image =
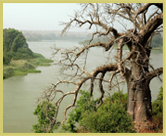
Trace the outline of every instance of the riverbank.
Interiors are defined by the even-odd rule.
[[[40,70],[36,70],[36,67],[39,66],[50,66],[50,63],[54,61],[45,58],[40,54],[34,53],[34,58],[29,59],[11,60],[11,62],[7,65],[3,65],[3,79],[10,78],[8,77],[15,76],[23,76],[28,74],[29,73],[38,73],[42,72]]]

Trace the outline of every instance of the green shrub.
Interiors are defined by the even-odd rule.
[[[76,123],[79,123],[80,127],[83,132],[87,132],[104,133],[120,133],[135,132],[134,126],[132,122],[132,117],[128,115],[126,110],[127,104],[127,94],[122,94],[122,92],[113,94],[112,97],[108,97],[98,109],[96,109],[97,104],[97,100],[91,99],[93,100],[89,101],[89,94],[90,93],[81,91],[81,96],[77,102],[76,105],[75,109],[70,112],[69,114],[69,118],[66,124],[62,127],[64,131],[75,132],[79,131],[77,127],[76,129]]]
[[[4,65],[8,65],[10,63],[11,59],[12,58],[7,57],[9,56],[3,55],[3,63]]]
[[[43,55],[36,53],[33,52],[33,54],[34,58],[43,57]]]
[[[9,51],[13,52],[17,52],[18,48],[24,47],[28,47],[28,43],[27,45],[26,40],[24,36],[21,31],[16,30],[12,28],[8,28],[10,29],[3,29],[3,51],[5,52],[9,52]]]
[[[23,47],[19,48],[18,48],[17,52],[26,54],[30,56],[33,56],[33,53],[29,48]]]
[[[4,70],[3,71],[3,79],[7,78],[13,75],[14,71],[14,69],[12,68],[8,68]]]
[[[3,55],[11,59],[12,59],[12,57],[17,53],[13,52],[4,52],[4,54]]]
[[[100,107],[97,112],[95,111],[91,112],[87,112],[83,114],[83,118],[81,121],[81,125],[88,131],[95,133],[128,133],[135,132],[134,130],[134,126],[132,123],[132,117],[127,114],[127,113],[122,106],[116,103],[113,103],[109,105],[105,104]]]
[[[24,58],[24,60],[33,58],[33,57],[26,53],[24,53],[16,52],[13,56],[13,60],[21,60],[19,59],[23,60]]]
[[[107,98],[102,105],[97,111],[90,112],[86,111],[83,115],[81,122],[81,125],[88,131],[96,133],[128,133],[135,132],[134,125],[132,122],[132,117],[128,115],[127,110],[126,112],[127,106],[127,94],[122,94],[121,92],[119,93],[114,93],[112,96]]]
[[[41,54],[33,53],[33,58],[35,59],[29,59],[28,61],[32,63],[33,65],[40,66],[50,66],[50,63],[54,61],[53,60],[47,59],[43,56]]]
[[[53,121],[54,115],[56,111],[56,107],[54,106],[50,103],[46,101],[43,101],[41,104],[37,105],[37,107],[34,112],[33,114],[37,116],[38,120],[38,124],[33,125],[33,131],[36,133],[53,133],[54,130],[57,129],[60,124],[60,122],[55,123],[51,129],[50,126],[50,121]],[[49,110],[48,111],[48,112],[45,111]],[[49,120],[48,118],[49,116]]]
[[[90,102],[89,100],[89,92],[87,92],[80,90],[79,92],[81,95],[77,101],[75,107],[75,109],[70,112],[69,115],[69,119],[67,120],[67,124],[63,125],[62,128],[63,131],[76,132],[77,132],[76,123],[79,123],[82,118],[82,114],[86,111],[92,111],[96,110],[96,108],[97,100],[94,100],[92,97]]]
[[[160,131],[158,130],[163,129],[163,87],[161,87],[158,95],[156,100],[152,103],[152,114],[154,123],[156,126],[156,131]]]
[[[110,101],[107,103],[115,103],[122,106],[127,112],[127,100],[128,94],[126,94],[128,93],[124,94],[120,91],[121,92],[115,92],[112,96],[107,98],[106,101]]]
[[[158,95],[156,100],[152,103],[152,112],[153,116],[158,116],[163,113],[163,88],[161,87]]]

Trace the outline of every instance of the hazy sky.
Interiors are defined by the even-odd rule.
[[[70,20],[70,16],[74,16],[74,10],[79,10],[80,6],[79,4],[73,3],[4,3],[3,6],[3,28],[14,28],[20,30],[58,30],[62,31],[65,26],[58,25],[63,21],[66,22]],[[120,29],[118,30],[122,30],[123,29],[122,25],[118,23],[114,23],[114,27]],[[85,31],[85,27],[80,30],[80,28],[73,28],[69,31]],[[129,28],[132,26],[131,24],[127,23],[127,28]],[[88,29],[86,26],[86,30]],[[125,22],[120,22],[123,23]]]
[[[70,18],[69,15],[74,15],[74,10],[78,10],[80,7],[78,4],[74,3],[4,3],[3,6],[3,28],[14,28],[20,30],[61,30],[65,27],[58,24],[63,21],[69,21]]]

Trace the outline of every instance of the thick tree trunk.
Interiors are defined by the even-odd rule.
[[[139,82],[137,83],[133,80],[128,83],[128,108],[127,110],[129,114],[133,116],[134,122],[135,120],[138,124],[139,123],[147,121],[151,121],[152,117],[151,110],[152,112],[151,101],[151,93],[149,87],[145,81]]]
[[[141,66],[140,64],[134,62],[131,64],[131,68],[129,73],[127,74],[126,78],[128,90],[128,108],[127,110],[129,114],[133,116],[134,121],[138,123],[142,123],[147,121],[151,121],[152,119],[152,114],[151,97],[151,92],[149,86],[149,82],[144,78],[145,74],[149,72],[147,63]],[[150,53],[148,53],[147,55],[149,58]],[[132,59],[135,59],[135,57],[133,56],[134,58]]]

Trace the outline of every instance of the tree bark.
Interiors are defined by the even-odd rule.
[[[149,88],[149,86],[145,81],[139,82],[136,83],[134,80],[129,83],[128,84],[128,108],[127,110],[129,114],[133,116],[134,121],[136,121],[138,123],[147,121],[151,121],[152,119],[152,115],[151,111],[152,113],[151,98],[151,92]]]
[[[134,121],[138,123],[142,123],[146,121],[151,121],[152,119],[152,115],[151,96],[151,92],[149,86],[149,81],[145,78],[147,73],[149,73],[149,69],[148,66],[149,60],[147,59],[150,55],[150,52],[148,51],[142,50],[140,46],[138,44],[137,46],[133,46],[136,52],[139,52],[140,54],[135,53],[132,57],[131,59],[133,60],[130,67],[130,71],[128,71],[125,77],[126,77],[127,86],[128,90],[128,107],[127,112],[131,115],[133,116]]]

